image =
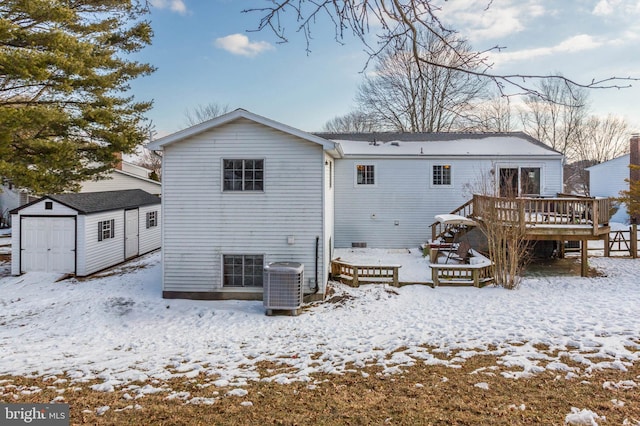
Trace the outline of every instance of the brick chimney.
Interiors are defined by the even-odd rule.
[[[118,170],[122,170],[122,154],[121,152],[117,152],[113,154],[117,161],[115,168]]]
[[[629,181],[640,181],[640,136],[639,134],[635,134],[631,136],[630,143],[630,165],[634,165],[639,166],[638,168],[630,168],[629,177]],[[631,223],[640,223],[640,216],[634,215],[630,217]]]

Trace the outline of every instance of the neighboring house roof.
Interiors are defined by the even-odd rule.
[[[493,133],[454,133],[353,133],[347,134],[325,133],[316,133],[316,135],[332,140],[340,144],[345,155],[416,156],[426,155],[431,156],[497,156],[544,156],[561,157],[562,154],[523,132]]]
[[[630,163],[630,154],[626,154],[619,157],[594,165],[585,169],[589,171],[597,170],[603,167],[609,167],[614,166],[618,163],[620,163],[620,166],[628,166]]]
[[[132,189],[128,190],[98,192],[82,193],[73,193],[46,195],[39,199],[11,211],[11,214],[15,214],[22,209],[46,199],[50,199],[64,205],[77,211],[81,214],[88,214],[116,210],[126,209],[149,205],[160,204],[161,200],[158,196],[150,194],[140,189]]]
[[[243,109],[237,109],[233,111],[191,127],[184,129],[172,134],[158,139],[149,143],[146,148],[152,150],[158,150],[165,146],[205,132],[242,118],[258,123],[322,146],[326,151],[333,151],[337,148],[335,143],[326,139],[267,118],[250,112]],[[340,155],[336,151],[334,155]]]

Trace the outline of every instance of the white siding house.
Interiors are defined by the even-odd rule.
[[[222,299],[227,298],[262,299],[263,266],[271,262],[298,262],[304,265],[304,294],[324,294],[328,275],[333,226],[331,207],[333,202],[333,183],[330,175],[337,152],[334,143],[243,110],[236,110],[222,116],[152,142],[147,148],[163,151],[163,296],[169,298]]]
[[[145,168],[122,160],[117,167],[108,173],[107,178],[95,181],[85,181],[81,183],[81,188],[79,192],[98,192],[131,189],[140,189],[154,195],[161,195],[161,183],[149,178],[151,171]]]
[[[114,191],[133,189],[140,189],[150,194],[157,195],[161,195],[161,183],[155,180],[149,178],[151,170],[125,161],[120,161],[117,167],[108,173],[105,179],[95,180],[81,181],[79,193]],[[16,187],[6,180],[0,187],[0,213],[8,224],[10,224],[10,217],[7,217],[8,212],[39,198],[33,195],[26,189]]]
[[[416,247],[430,239],[430,227],[436,214],[449,213],[489,186],[498,192],[508,188],[522,195],[553,196],[562,191],[562,155],[523,133],[493,134],[371,134],[361,135],[310,134],[243,110],[237,110],[152,142],[147,148],[163,151],[163,296],[168,298],[220,299],[225,298],[262,299],[262,268],[270,262],[298,262],[304,265],[304,290],[307,295],[325,293],[333,247],[350,247],[355,243],[366,243],[367,247],[392,248]]]
[[[48,195],[12,211],[12,275],[19,275],[25,272],[51,272],[85,276],[159,248],[161,243],[160,220],[160,198],[137,189],[132,190]]]
[[[630,153],[616,158],[587,168],[589,172],[589,192],[591,196],[602,197],[619,197],[621,191],[628,190],[629,185],[626,181],[629,177]],[[620,204],[618,209],[611,219],[612,222],[625,223],[629,223],[629,217],[625,204]]]
[[[336,164],[335,223],[336,247],[364,246],[378,248],[418,247],[430,238],[430,227],[436,214],[449,213],[471,199],[472,194],[496,190],[507,183],[506,172],[511,173],[508,183],[518,190],[518,195],[553,196],[562,191],[562,155],[522,133],[480,134],[446,133],[384,134],[352,135],[318,134],[340,144],[344,155]]]

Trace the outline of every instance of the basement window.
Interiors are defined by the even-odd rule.
[[[264,255],[223,255],[223,283],[224,287],[263,287],[263,281]]]

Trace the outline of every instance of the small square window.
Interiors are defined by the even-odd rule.
[[[357,164],[356,167],[357,177],[356,181],[358,185],[375,185],[375,165],[369,165]]]
[[[225,159],[223,162],[223,191],[263,191],[264,187],[264,160]]]
[[[102,221],[98,222],[98,241],[102,241],[108,239],[115,238],[115,219],[110,220]]]
[[[439,186],[450,185],[452,184],[451,175],[451,165],[434,165],[433,168],[432,181],[433,185]]]
[[[152,227],[156,227],[158,223],[157,220],[157,211],[151,211],[146,213],[146,228],[148,229]]]
[[[49,201],[46,201],[45,204],[45,210],[52,210],[53,208],[53,202]]]

